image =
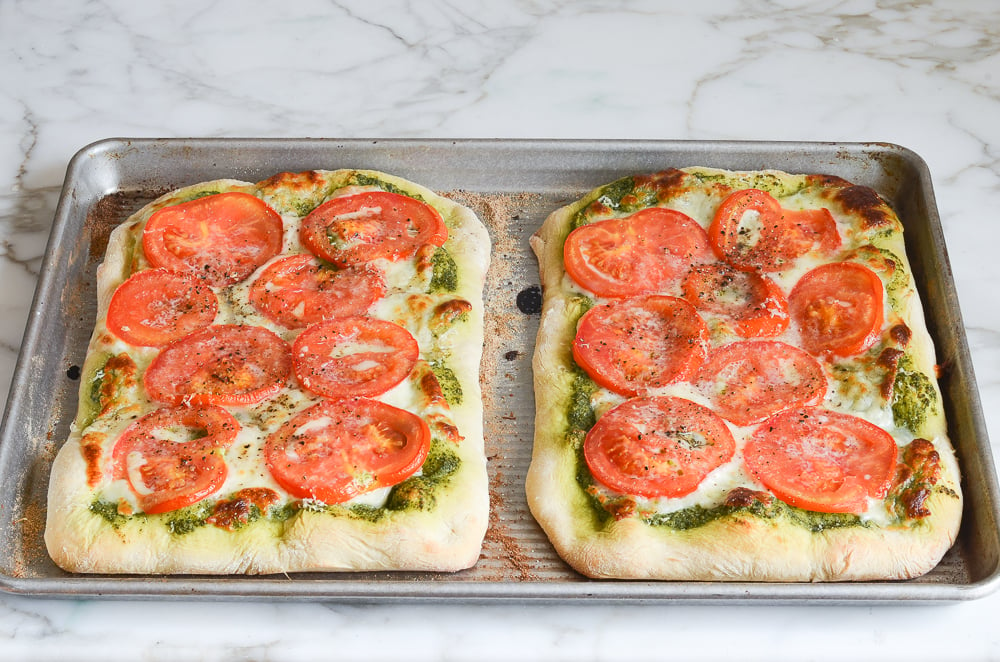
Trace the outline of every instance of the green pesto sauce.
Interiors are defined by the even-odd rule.
[[[579,210],[574,216],[571,222],[571,229],[575,229],[588,223],[593,213],[591,207],[595,204],[622,214],[628,214],[658,203],[657,193],[654,189],[637,186],[637,182],[633,177],[629,176],[614,181],[600,188],[596,198],[593,202]]]
[[[894,423],[898,426],[905,427],[915,434],[919,434],[919,430],[926,420],[929,411],[937,406],[937,394],[931,381],[926,375],[915,369],[909,355],[904,354],[899,361],[898,368],[893,388],[892,410]]]
[[[461,464],[460,458],[446,442],[434,439],[427,458],[424,463],[421,475],[411,477],[392,488],[382,511],[429,510],[435,506],[439,488],[448,483]]]
[[[313,211],[318,205],[316,201],[304,199],[290,201],[288,205],[298,217],[303,218]]]
[[[425,202],[427,201],[421,196],[407,191],[392,183],[364,173],[356,172],[351,176],[349,181],[351,185],[376,187],[384,191],[405,196]]]
[[[169,531],[176,535],[182,535],[190,533],[207,524],[207,518],[213,513],[215,501],[207,502],[203,501],[165,514],[163,518]]]
[[[793,507],[775,499],[768,506],[757,500],[748,506],[733,506],[721,505],[711,508],[694,506],[670,513],[657,514],[647,519],[647,523],[653,526],[663,526],[677,530],[690,530],[703,526],[723,517],[741,514],[746,514],[767,519],[785,518],[797,525],[814,532],[820,532],[825,530],[853,526],[867,526],[858,515],[841,513],[824,513],[809,511]]]
[[[791,196],[804,190],[807,186],[807,182],[799,178],[793,178],[789,181],[771,173],[756,173],[749,182],[725,173],[710,173],[696,171],[692,173],[700,182],[716,182],[739,188],[747,186],[767,192],[776,198]]]
[[[432,359],[427,361],[438,383],[447,402],[452,406],[456,406],[462,403],[464,393],[460,382],[453,370],[444,363],[443,359]]]
[[[579,431],[586,433],[596,422],[596,415],[591,402],[592,395],[597,390],[597,386],[583,370],[576,368],[573,378],[567,410],[567,424],[570,432]]]
[[[105,501],[96,497],[89,507],[90,511],[106,520],[111,526],[117,529],[127,521],[131,517],[119,513],[117,504],[109,501]]]
[[[183,203],[188,202],[212,195],[216,195],[221,192],[217,190],[205,190],[196,192],[190,194],[169,205],[170,206]]]
[[[432,257],[432,262],[433,270],[428,292],[432,294],[446,292],[455,292],[458,288],[458,268],[456,263],[448,251],[442,247],[438,247],[435,251]]]
[[[93,423],[103,408],[101,394],[106,391],[116,394],[122,393],[126,387],[127,376],[120,370],[107,367],[107,363],[115,356],[107,352],[102,358],[100,365],[89,379],[88,384],[88,395],[85,401],[86,411],[81,422],[81,428],[85,428]],[[113,405],[117,402],[117,398],[109,405]]]
[[[389,512],[411,510],[428,510],[434,507],[440,488],[447,484],[461,464],[461,460],[447,442],[434,439],[420,475],[411,477],[391,489],[384,507],[361,504],[349,506],[322,503],[308,500],[291,502],[271,508],[265,514],[255,505],[251,507],[247,522],[236,521],[232,523],[235,529],[245,528],[259,521],[282,523],[292,518],[300,511],[318,512],[375,522],[385,517]],[[142,513],[124,515],[119,512],[117,504],[97,497],[89,506],[89,510],[106,521],[117,530],[127,522],[137,518],[161,523],[174,535],[187,535],[209,524],[207,520],[213,513],[218,500],[211,499],[168,513],[153,515]]]

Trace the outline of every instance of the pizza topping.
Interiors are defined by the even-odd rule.
[[[601,417],[587,435],[584,442],[584,457],[595,479],[605,486],[626,494],[648,497],[679,497],[692,493],[710,472],[731,460],[735,451],[735,440],[723,420],[706,408],[691,401],[672,397],[651,397],[627,400]]]
[[[270,488],[242,488],[227,499],[219,501],[214,507],[211,515],[206,518],[206,522],[229,531],[233,531],[248,523],[254,514],[255,507],[258,515],[266,513],[269,507],[277,503],[280,498],[277,492]]]
[[[598,384],[623,395],[636,395],[694,376],[706,358],[710,332],[692,305],[683,299],[654,295],[617,301],[594,307],[581,317],[572,350],[574,359]]]
[[[127,393],[138,385],[137,379],[138,367],[135,362],[128,354],[123,352],[109,357],[102,368],[95,373],[94,380],[93,398],[99,407],[98,416],[103,416],[125,405]]]
[[[222,287],[244,280],[282,249],[283,225],[281,217],[262,200],[246,193],[229,192],[210,195],[160,209],[149,218],[143,233],[142,243],[145,255],[153,266],[194,275],[210,286]]]
[[[849,262],[828,263],[807,272],[794,286],[789,296],[789,310],[800,335],[803,348],[816,355],[850,356],[868,350],[880,338],[884,316],[883,309],[883,283],[875,273],[860,264]]]
[[[926,439],[916,438],[903,449],[902,461],[897,468],[894,491],[891,500],[895,511],[899,516],[909,519],[922,519],[932,514],[925,504],[927,499],[940,478],[942,469],[940,456],[932,443]]]
[[[249,301],[261,312],[270,319],[287,328],[296,329],[334,317],[365,314],[371,305],[385,295],[385,283],[381,272],[372,267],[350,267],[339,269],[324,265],[310,254],[299,254],[282,258],[268,265],[254,281],[249,290]]]
[[[419,200],[403,195],[381,191],[370,191],[356,194],[336,197],[319,206],[303,219],[300,231],[300,237],[304,245],[316,255],[338,266],[359,265],[378,259],[396,261],[413,257],[417,250],[428,243],[440,247],[447,240],[448,232],[441,216],[433,207]]]
[[[862,419],[846,414],[815,408],[804,408],[778,414],[765,422],[748,440],[743,452],[746,465],[751,474],[780,499],[792,506],[820,512],[860,513],[866,511],[868,498],[884,498],[892,483],[896,468],[897,448],[892,436],[880,428]]]
[[[627,217],[599,221],[579,227],[570,233],[564,245],[565,270],[577,284],[600,297],[624,297],[656,292],[672,293],[692,263],[697,264],[709,261],[713,256],[705,231],[696,221],[679,211],[655,207],[637,212]]]
[[[149,395],[153,400],[171,405],[194,404],[246,405],[258,402],[274,395],[283,387],[291,370],[291,356],[288,344],[274,333],[262,327],[241,325],[213,325],[184,337],[165,347],[154,359],[144,375],[144,384]]]
[[[765,506],[769,505],[774,501],[774,497],[769,492],[751,489],[746,487],[741,486],[732,489],[727,494],[723,502],[725,506],[733,508],[751,508],[755,503],[759,503]]]
[[[229,472],[220,452],[233,442],[240,427],[235,418],[221,407],[202,407],[163,408],[154,411],[137,420],[124,431],[112,451],[113,477],[126,480],[144,512],[151,514],[172,511],[195,503],[218,490]]]
[[[302,386],[313,393],[327,397],[374,396],[382,394],[398,384],[410,373],[419,355],[419,347],[415,338],[403,327],[391,322],[365,317],[344,317],[313,325],[301,333],[293,344],[294,371]]]
[[[218,310],[218,302],[215,294],[209,286],[189,274],[172,272],[164,269],[152,269],[136,273],[118,287],[112,296],[108,308],[106,322],[109,330],[120,339],[137,346],[161,346],[208,325],[213,322]]]
[[[80,444],[80,451],[86,467],[87,485],[93,489],[100,482],[103,476],[103,472],[101,467],[103,455],[103,445],[107,438],[107,434],[100,432],[88,432],[81,437]]]
[[[723,263],[713,263],[693,267],[684,279],[682,286],[684,298],[700,310],[721,317],[737,335],[746,338],[777,336],[784,332],[789,322],[786,297],[780,287],[771,279],[755,272],[739,271]]]
[[[419,469],[428,455],[431,439],[428,425],[416,415],[381,402],[365,398],[325,400],[301,412],[285,423],[265,441],[264,454],[267,467],[278,483],[294,497],[315,499],[325,503],[341,503],[364,493],[401,482]]]
[[[840,245],[840,236],[833,218],[827,209],[792,210],[783,208],[772,195],[757,189],[747,189],[734,192],[721,203],[708,230],[708,236],[718,255],[738,269],[749,271],[757,270],[765,272],[781,271],[790,267],[796,259],[816,247],[822,250],[831,250]]]
[[[820,364],[806,352],[782,342],[772,341],[744,341],[727,345],[713,352],[702,369],[697,382],[698,387],[710,400],[715,411],[735,424],[745,426],[760,422],[781,411],[806,405],[815,405],[822,402],[827,390],[826,377]]]

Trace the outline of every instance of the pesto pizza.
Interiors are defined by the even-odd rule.
[[[58,452],[50,475],[45,540],[52,559],[66,571],[97,573],[282,573],[302,571],[416,570],[453,571],[472,566],[479,556],[489,514],[479,373],[483,336],[483,287],[491,250],[487,230],[472,211],[417,184],[387,174],[360,169],[279,173],[258,183],[222,179],[180,188],[154,200],[114,230],[97,274],[97,318],[82,371],[78,410],[69,438]]]
[[[623,178],[596,189],[550,215],[530,241],[539,260],[544,302],[533,362],[536,405],[535,439],[526,485],[530,509],[562,557],[579,572],[590,577],[676,580],[831,581],[910,578],[931,570],[955,541],[962,511],[959,470],[948,435],[933,348],[906,253],[900,219],[874,190],[827,175],[794,175],[777,171],[735,172],[696,167]]]

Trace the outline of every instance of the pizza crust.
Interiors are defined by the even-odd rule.
[[[933,514],[921,519],[886,524],[873,517],[864,525],[812,530],[783,516],[761,517],[745,511],[719,516],[702,525],[684,529],[650,524],[635,515],[617,519],[599,507],[585,490],[589,474],[573,440],[567,435],[573,385],[577,372],[570,349],[581,312],[579,297],[586,294],[567,277],[563,264],[563,244],[578,213],[606,193],[603,186],[574,203],[553,212],[530,241],[538,259],[544,300],[533,360],[536,412],[534,447],[525,485],[530,509],[559,554],[574,570],[593,578],[707,581],[836,581],[914,578],[931,570],[955,542],[963,509],[959,470],[950,442],[936,380],[931,380],[938,398],[916,433],[932,441],[941,459],[941,478],[924,504]],[[935,354],[903,246],[902,226],[890,208],[873,193],[855,192],[869,202],[859,210],[851,184],[831,177],[790,175],[779,171],[732,172],[702,168],[692,168],[653,175],[673,182],[663,188],[660,205],[681,210],[707,226],[713,210],[732,189],[768,187],[785,207],[826,205],[846,230],[845,249],[871,244],[896,256],[906,281],[892,283],[890,312],[913,332],[906,351],[916,370],[935,376]],[[627,215],[610,210],[596,218]]]
[[[456,571],[473,566],[479,557],[488,519],[489,499],[483,436],[483,416],[479,374],[484,324],[483,288],[490,259],[490,240],[485,226],[471,210],[412,182],[377,171],[339,170],[284,174],[256,184],[228,179],[206,182],[173,191],[144,207],[111,233],[105,257],[97,272],[97,313],[94,331],[82,371],[80,407],[69,437],[56,456],[50,478],[45,539],[50,556],[60,568],[79,573],[206,574],[260,574],[323,571],[364,571],[385,570]],[[432,350],[444,355],[462,393],[461,403],[416,405],[418,414],[431,415],[457,428],[460,437],[439,442],[458,458],[458,468],[434,488],[432,507],[382,510],[380,516],[370,516],[371,511],[326,511],[321,507],[303,507],[287,518],[262,517],[232,531],[203,522],[182,534],[170,531],[170,514],[124,516],[112,522],[91,507],[109,486],[107,477],[92,486],[86,478],[93,469],[82,447],[88,433],[103,434],[103,452],[106,458],[116,437],[136,415],[156,408],[138,389],[129,390],[129,413],[98,421],[89,405],[90,381],[108,357],[109,343],[105,322],[111,294],[129,275],[148,266],[140,248],[142,227],[155,210],[208,192],[243,191],[260,196],[286,217],[297,214],[294,204],[311,209],[333,194],[375,185],[423,198],[442,214],[450,233],[445,247],[457,266],[457,289],[440,295],[397,293],[393,314],[412,317],[414,326],[427,323],[419,314],[426,306],[451,298],[469,303],[460,319],[441,331]],[[157,350],[128,348],[140,374]],[[285,251],[298,244],[286,225]],[[225,487],[209,499],[222,497]],[[366,185],[351,184],[361,178]]]

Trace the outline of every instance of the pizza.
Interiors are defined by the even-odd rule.
[[[113,230],[97,274],[97,315],[82,372],[77,416],[50,474],[45,542],[55,564],[71,572],[251,574],[315,571],[410,570],[457,571],[477,562],[489,517],[479,370],[483,339],[483,288],[491,251],[487,229],[471,210],[410,181],[377,171],[345,169],[282,173],[256,183],[225,179],[184,187],[157,198]]]
[[[697,167],[620,178],[553,212],[530,241],[539,261],[544,301],[533,361],[536,408],[535,437],[526,484],[529,508],[563,559],[578,572],[594,578],[756,581],[832,581],[912,578],[932,570],[955,541],[963,508],[959,471],[947,430],[935,356],[907,255],[900,218],[874,190],[831,176],[765,171],[737,172]]]

